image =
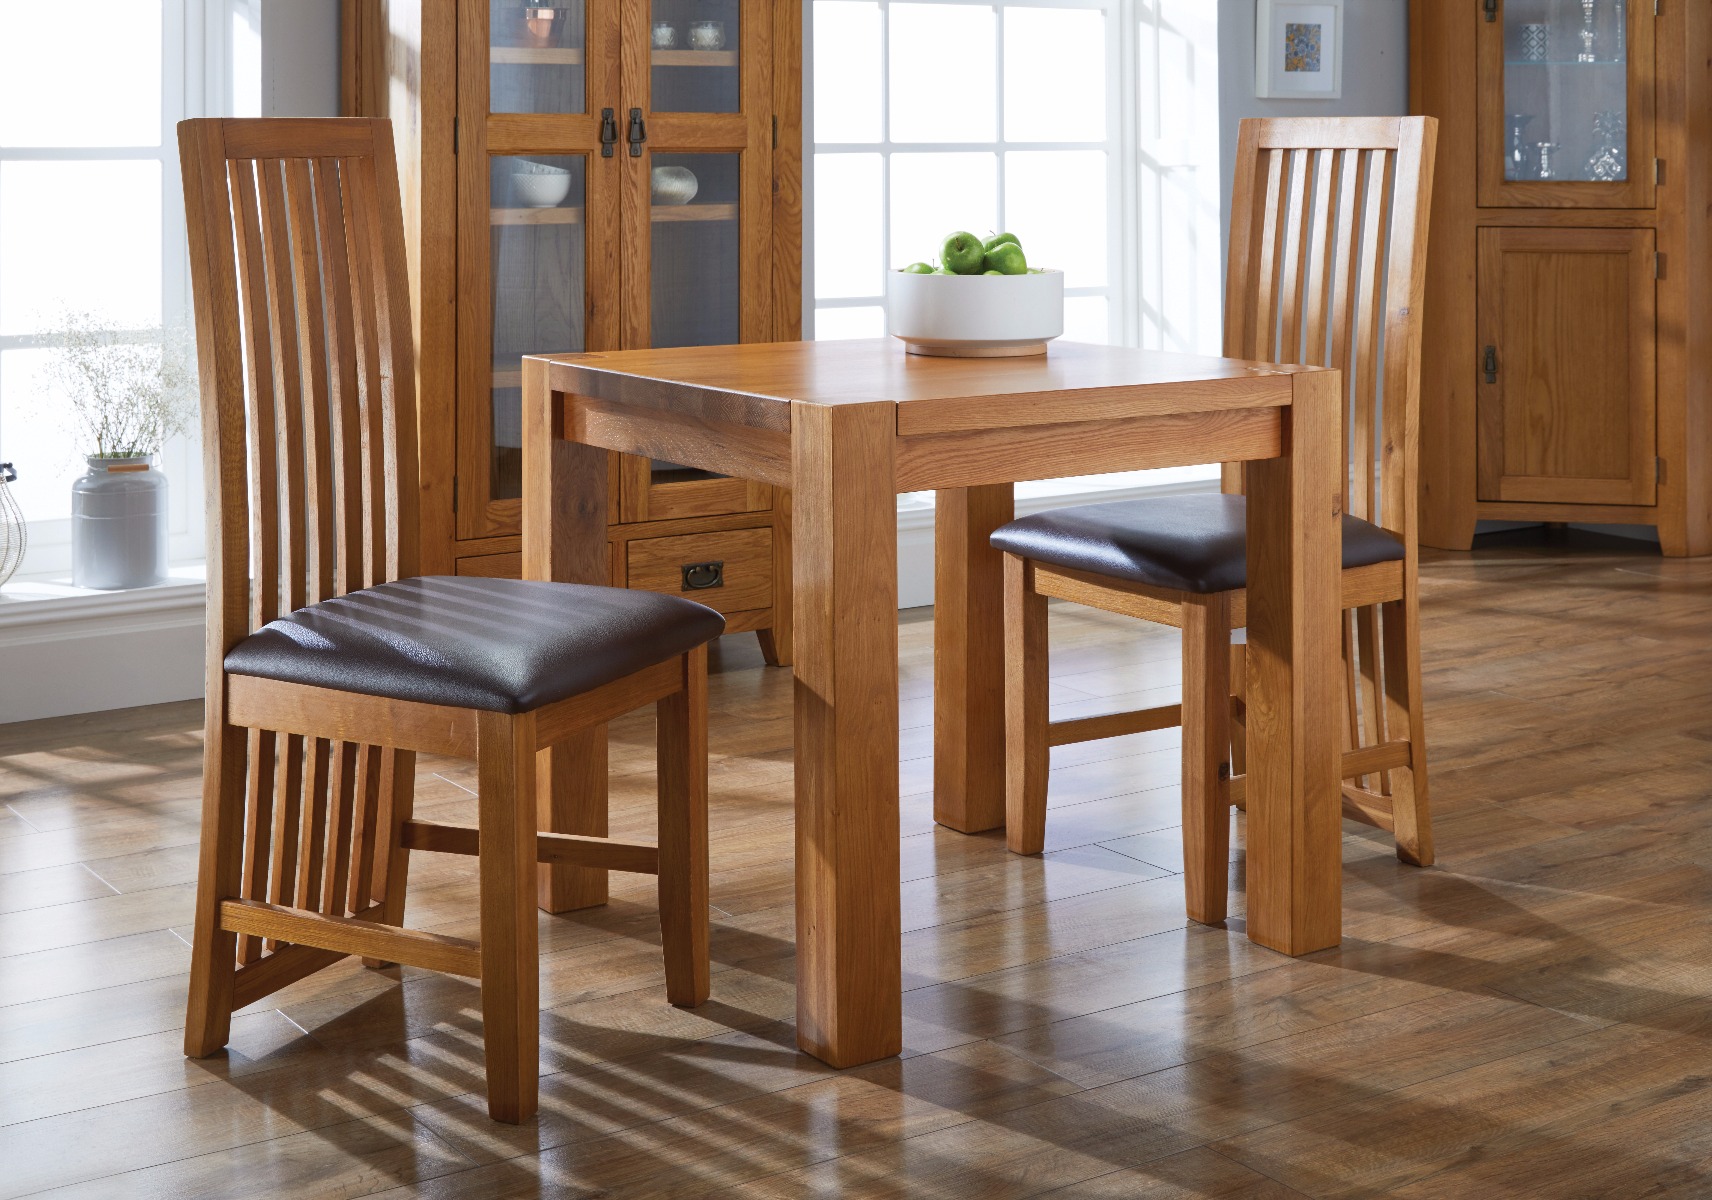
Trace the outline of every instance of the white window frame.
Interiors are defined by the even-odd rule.
[[[161,309],[163,324],[190,327],[192,310],[176,126],[181,119],[233,111],[232,49],[234,18],[241,14],[254,24],[257,0],[162,0],[161,121],[158,147],[0,147],[0,161],[155,161],[161,167]],[[169,480],[169,556],[176,566],[200,564],[205,554],[200,441],[194,434],[173,439],[161,449],[161,465]],[[69,517],[34,519],[26,512],[30,545],[18,578],[52,579],[68,575],[71,563],[71,521]],[[0,350],[51,348],[58,343],[49,335],[0,335]],[[20,464],[20,470],[74,471],[68,463]],[[134,330],[139,339],[153,331]],[[64,480],[69,491],[72,474]]]

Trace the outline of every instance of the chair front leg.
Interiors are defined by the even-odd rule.
[[[1226,592],[1186,600],[1183,606],[1182,769],[1181,795],[1183,818],[1186,906],[1190,919],[1207,924],[1220,924],[1226,917],[1229,864],[1230,805],[1228,793],[1230,733],[1230,600]]]
[[[1048,725],[1049,670],[1046,599],[1033,589],[1033,564],[1016,554],[1004,554],[1006,822],[1007,847],[1014,853],[1031,855],[1043,853],[1049,764]]]
[[[205,739],[201,838],[184,1043],[185,1055],[199,1059],[215,1053],[229,1041],[236,965],[236,935],[220,929],[220,906],[224,900],[239,897],[242,880],[246,792],[246,730],[224,724],[218,700],[211,699]]]
[[[710,990],[707,797],[708,793],[706,647],[702,645],[684,655],[685,687],[657,702],[658,841],[658,889],[668,1000],[679,1007],[694,1007],[707,1000]]]
[[[1394,837],[1400,860],[1424,868],[1435,861],[1427,783],[1427,765],[1422,709],[1417,598],[1410,587],[1407,599],[1382,605],[1383,670],[1387,709],[1385,725],[1388,737],[1409,739],[1412,766],[1390,771]]]
[[[517,714],[478,713],[480,934],[481,984],[489,1113],[497,1122],[522,1123],[535,1114],[538,1104],[539,981],[536,893],[537,836],[536,825],[536,721],[533,713]]]

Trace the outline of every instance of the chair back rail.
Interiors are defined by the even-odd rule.
[[[1227,278],[1225,352],[1230,357],[1341,368],[1346,385],[1346,510],[1400,535],[1413,556],[1416,534],[1416,462],[1418,435],[1420,324],[1436,121],[1427,117],[1244,119],[1239,136]],[[1226,467],[1226,490],[1240,490],[1240,470]]]
[[[386,847],[376,840],[401,789],[410,788],[408,756],[381,749],[257,730],[239,735],[224,729],[224,656],[239,640],[284,612],[417,572],[418,533],[414,351],[398,180],[390,123],[383,120],[206,119],[179,125],[199,361],[206,488],[208,569],[207,682],[209,737],[244,737],[246,806],[242,896],[339,915],[363,910],[382,898]],[[249,935],[239,939],[238,961],[252,964],[273,947]]]

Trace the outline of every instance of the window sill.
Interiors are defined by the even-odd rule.
[[[85,636],[96,623],[105,626],[116,619],[128,625],[137,619],[156,617],[180,618],[193,611],[199,623],[205,599],[205,563],[197,562],[171,567],[167,581],[143,588],[108,591],[74,587],[65,573],[54,573],[15,577],[0,589],[0,645],[19,639],[36,641]]]

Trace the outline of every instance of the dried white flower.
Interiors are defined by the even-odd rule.
[[[135,457],[156,453],[170,437],[190,430],[196,410],[197,378],[193,344],[181,330],[146,330],[143,342],[96,313],[69,310],[45,336],[57,343],[46,372],[48,383],[39,396],[68,420],[87,452],[103,457]]]

